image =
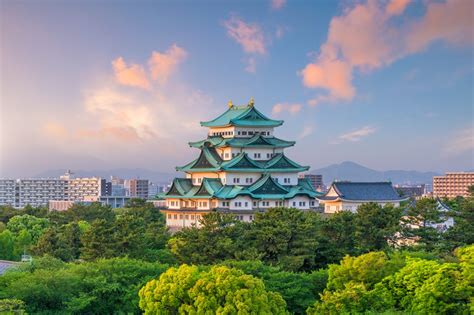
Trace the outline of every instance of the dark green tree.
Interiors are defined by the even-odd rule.
[[[387,205],[383,207],[375,203],[366,203],[359,206],[354,220],[355,230],[356,245],[360,250],[361,252],[376,251],[384,249],[388,247],[390,242],[395,240],[397,232],[401,231],[400,221],[402,216],[402,209]]]
[[[81,240],[83,246],[81,249],[81,258],[88,260],[94,260],[100,258],[110,258],[116,256],[120,253],[115,236],[115,227],[114,222],[108,221],[104,219],[98,219],[93,221],[89,230],[82,235]]]

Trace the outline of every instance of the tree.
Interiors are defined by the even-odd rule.
[[[318,246],[315,255],[315,266],[321,268],[326,266],[331,263],[337,263],[346,255],[354,255],[359,254],[355,244],[355,226],[354,222],[355,218],[355,214],[348,211],[340,211],[322,220],[322,221],[319,227],[318,240]]]
[[[474,244],[474,229],[472,228],[474,225],[474,185],[469,187],[470,196],[466,198],[459,202],[457,210],[456,210],[449,214],[454,218],[455,225],[449,229],[443,235],[443,241],[444,245],[448,251],[452,251],[457,247]]]
[[[185,228],[178,232],[168,241],[168,245],[172,253],[177,257],[180,262],[190,264],[211,264],[220,262],[229,259],[233,259],[240,253],[244,252],[244,243],[242,240],[244,229],[248,224],[240,222],[230,215],[221,214],[216,212],[212,212],[203,216],[200,228],[195,227]]]
[[[104,219],[98,219],[93,221],[89,230],[82,235],[81,240],[83,246],[81,249],[81,257],[86,260],[93,260],[99,258],[109,258],[117,256],[118,248],[114,234],[115,230],[115,227],[113,223]]]
[[[139,314],[138,304],[139,300],[138,292],[146,283],[167,270],[168,265],[146,262],[124,258],[100,259],[94,262],[70,263],[64,263],[50,257],[35,259],[32,264],[20,267],[18,271],[11,271],[0,277],[0,298],[19,299],[25,302],[25,307],[28,313],[35,314]]]
[[[289,312],[293,314],[305,314],[306,309],[320,299],[318,294],[322,293],[326,285],[328,276],[327,271],[322,269],[318,271],[314,271],[310,273],[298,272],[290,272],[282,270],[278,267],[266,265],[260,261],[225,261],[223,265],[243,271],[246,274],[262,279],[267,290],[279,293],[285,301]]]
[[[16,299],[0,299],[0,313],[3,314],[16,314],[20,315],[27,314],[25,308],[25,304],[23,301]]]
[[[15,259],[14,250],[14,237],[12,233],[8,230],[4,230],[4,231],[0,233],[0,259],[7,260],[11,260]]]
[[[263,213],[257,213],[255,219],[252,223],[250,229],[246,230],[245,238],[247,243],[253,243],[256,251],[263,254],[261,258],[264,261],[273,264],[281,265],[284,269],[294,271],[312,270],[315,265],[315,254],[318,243],[317,238],[320,221],[318,214],[311,212],[304,212],[300,210],[292,208],[273,208]]]
[[[36,242],[37,240],[46,229],[49,225],[49,220],[44,218],[40,218],[27,214],[15,216],[10,219],[7,224],[7,229],[11,231],[15,236],[18,236],[22,230],[26,230],[29,234],[31,236],[32,242]]]
[[[393,241],[395,234],[401,230],[400,222],[401,216],[401,208],[395,208],[391,205],[386,205],[383,207],[375,203],[366,203],[359,206],[355,218],[355,235],[357,242],[357,247],[363,252],[383,250],[388,247],[388,241]]]
[[[184,265],[177,268],[171,268],[157,280],[153,280],[146,284],[139,292],[140,300],[140,307],[145,314],[168,313],[215,314],[234,314],[238,313],[247,314],[251,313],[262,314],[286,314],[286,303],[279,294],[267,291],[262,280],[246,274],[239,270],[221,266],[212,267],[209,271],[199,271],[197,267]]]
[[[417,245],[424,247],[428,250],[432,250],[439,242],[440,238],[440,233],[434,228],[429,225],[431,223],[437,223],[441,222],[440,212],[438,209],[436,200],[432,198],[423,198],[418,200],[414,206],[409,207],[405,219],[405,230],[404,232],[406,237],[416,239]]]
[[[82,244],[80,239],[82,234],[78,222],[73,222],[68,224],[60,226],[54,226],[47,229],[43,235],[39,239],[37,243],[33,248],[33,252],[38,255],[43,255],[47,254],[65,261],[71,261],[79,258],[80,250]]]

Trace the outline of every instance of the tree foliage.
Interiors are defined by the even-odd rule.
[[[201,271],[195,266],[182,265],[178,268],[171,268],[157,279],[149,282],[139,291],[140,301],[140,308],[147,314],[229,314],[286,314],[286,303],[278,293],[267,291],[262,280],[246,274],[239,270],[222,266],[216,266],[207,271]]]

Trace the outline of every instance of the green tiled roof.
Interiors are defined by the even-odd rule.
[[[309,170],[309,166],[302,166],[288,158],[282,153],[278,153],[271,159],[267,161],[259,161],[249,158],[247,154],[243,152],[228,161],[223,161],[218,155],[214,148],[203,147],[200,156],[195,160],[181,167],[177,167],[176,170],[190,173],[195,172],[209,172],[222,171],[245,172],[301,172]]]
[[[209,198],[228,199],[232,199],[238,196],[245,195],[252,197],[254,199],[290,199],[298,195],[305,195],[312,198],[322,195],[315,191],[312,187],[307,185],[306,180],[298,181],[298,185],[290,186],[284,186],[280,184],[268,174],[260,176],[260,179],[250,186],[230,185],[222,185],[220,179],[212,178],[204,178],[200,186],[189,186],[191,179],[175,179],[171,188],[165,195],[166,198],[189,199]],[[182,189],[184,185],[187,190],[181,191],[177,189],[179,184]],[[181,183],[186,183],[185,185]]]
[[[241,148],[250,147],[274,147],[283,148],[292,146],[296,143],[293,141],[288,141],[284,140],[274,137],[265,137],[259,134],[257,134],[250,138],[237,137],[231,138],[225,138],[218,136],[211,136],[204,140],[193,142],[188,142],[191,147],[201,148],[206,145],[219,148],[220,147],[243,147]]]
[[[212,120],[204,122],[201,122],[201,126],[210,127],[238,126],[271,127],[276,127],[282,125],[284,121],[278,120],[273,120],[267,117],[256,109],[253,105],[248,105],[244,106],[232,106],[229,108],[222,114],[216,118]]]

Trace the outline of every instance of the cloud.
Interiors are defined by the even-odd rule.
[[[247,57],[245,71],[249,72],[250,73],[256,73],[256,61],[255,57],[249,57],[248,59]]]
[[[375,132],[377,130],[376,129],[370,126],[366,126],[356,130],[352,131],[348,133],[343,134],[338,137],[338,142],[335,143],[340,143],[346,141],[355,142],[359,141],[363,138]]]
[[[150,89],[150,84],[147,78],[144,68],[141,66],[136,64],[132,64],[128,67],[122,57],[120,57],[112,61],[113,69],[115,74],[115,78],[117,82],[123,85],[133,86],[144,89]]]
[[[388,4],[386,8],[386,13],[389,15],[399,15],[404,12],[404,11],[408,5],[411,1],[412,0],[391,0]]]
[[[246,54],[250,56],[244,61],[246,62],[245,71],[252,73],[256,73],[256,56],[265,55],[267,51],[266,44],[267,41],[263,31],[259,25],[255,23],[248,23],[235,16],[232,16],[223,23],[227,31],[228,36],[238,43]]]
[[[297,138],[300,139],[302,139],[306,137],[311,135],[312,134],[314,130],[314,126],[310,125],[305,125],[307,126],[304,126],[302,131],[300,133]]]
[[[188,54],[184,49],[174,44],[164,53],[154,51],[151,56],[149,60],[149,66],[153,80],[157,80],[161,83],[165,83],[168,79],[176,70],[179,64],[183,62],[187,58]]]
[[[277,115],[283,113],[283,112],[287,112],[293,115],[301,111],[302,107],[302,105],[297,103],[278,103],[274,105],[272,109],[272,113],[273,115]]]
[[[286,0],[271,0],[271,8],[274,10],[278,10],[282,8],[286,4]]]
[[[421,51],[434,41],[441,40],[459,45],[472,43],[472,2],[461,0],[449,0],[444,3],[427,2],[426,7],[426,13],[420,18],[405,18],[396,27],[392,17],[403,13],[409,1],[392,0],[386,7],[383,2],[369,0],[364,3],[359,3],[351,7],[346,8],[341,16],[333,17],[330,23],[327,40],[321,46],[318,54],[314,61],[308,64],[299,72],[304,86],[314,89],[321,89],[327,92],[318,95],[308,103],[315,104],[322,102],[349,101],[354,98],[356,91],[352,81],[355,70],[365,73],[384,67],[405,56]]]
[[[445,155],[452,156],[456,156],[470,151],[473,156],[474,154],[474,127],[469,127],[464,129],[459,130],[452,135],[447,142],[444,147],[444,151]]]
[[[262,55],[266,53],[265,41],[264,34],[259,25],[255,23],[246,23],[241,19],[233,15],[230,19],[224,22],[224,26],[226,27],[228,36],[235,40],[236,42],[240,44],[244,51],[244,52],[254,54],[262,54]]]

